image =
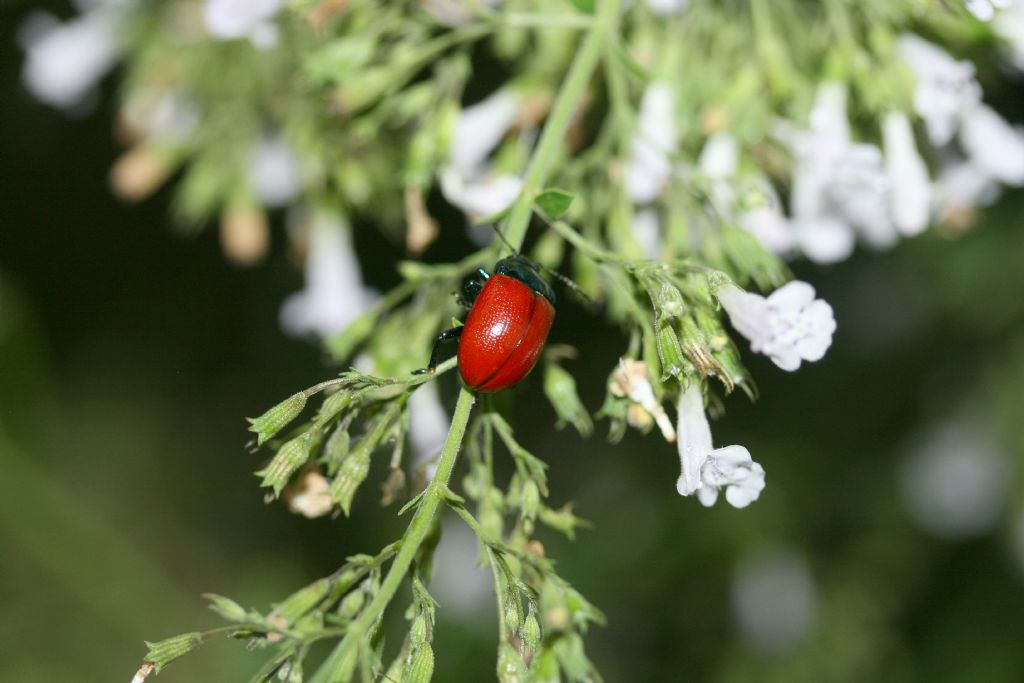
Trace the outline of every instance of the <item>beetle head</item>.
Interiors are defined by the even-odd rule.
[[[542,295],[554,306],[555,298],[554,292],[548,282],[544,280],[540,274],[540,265],[519,254],[513,254],[497,262],[494,272],[519,280],[536,292]]]

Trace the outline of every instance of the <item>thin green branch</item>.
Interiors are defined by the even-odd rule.
[[[534,199],[543,187],[552,166],[561,152],[566,134],[601,56],[602,48],[617,25],[620,14],[621,0],[603,0],[599,6],[593,25],[577,52],[559,92],[526,172],[521,193],[512,208],[505,226],[505,237],[514,248],[521,249],[531,217]]]
[[[361,644],[367,637],[407,575],[418,550],[428,534],[439,507],[444,499],[450,477],[459,452],[475,397],[468,389],[463,388],[460,392],[458,401],[452,418],[451,427],[440,457],[435,475],[422,496],[414,516],[401,541],[401,546],[387,574],[374,598],[349,627],[346,635],[311,679],[309,683],[329,683],[335,680],[340,669],[355,658]]]

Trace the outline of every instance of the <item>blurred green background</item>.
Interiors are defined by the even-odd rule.
[[[963,235],[935,232],[883,254],[864,253],[832,269],[795,266],[835,308],[839,329],[827,358],[790,376],[759,357],[746,358],[762,390],[756,406],[739,395],[726,400],[727,418],[714,423],[716,444],[743,443],[768,472],[768,488],[753,508],[705,508],[674,493],[678,456],[655,435],[630,434],[619,446],[558,431],[536,377],[506,407],[526,446],[549,461],[554,501],[577,500],[577,513],[595,524],[571,544],[553,534],[542,537],[563,575],[608,614],[609,624],[588,636],[588,649],[609,681],[1023,681],[1024,677],[1024,230],[1024,196],[1009,194]],[[71,120],[32,101],[19,84],[20,57],[12,39],[0,42],[0,603],[0,681],[128,681],[145,653],[141,642],[218,624],[199,594],[215,591],[260,608],[341,564],[346,554],[373,552],[401,531],[394,509],[379,509],[369,482],[352,520],[305,520],[264,502],[252,474],[264,456],[248,453],[245,420],[296,390],[334,374],[315,345],[285,338],[277,324],[278,304],[302,284],[301,272],[286,258],[279,224],[271,260],[245,272],[225,264],[213,233],[181,234],[166,221],[168,192],[132,208],[120,204],[107,192],[107,171],[118,149],[111,133],[111,83],[96,111]],[[474,590],[472,552],[453,523],[439,567],[438,682],[491,680],[497,635],[488,585]],[[582,310],[565,307],[551,337],[581,349],[573,369],[588,407],[599,408],[605,378],[625,343]],[[239,643],[218,641],[171,665],[159,681],[245,681],[262,660]],[[382,290],[398,280],[393,265],[402,251],[362,224],[355,237],[368,283]],[[460,255],[470,247],[455,220],[427,256],[438,261]],[[1011,120],[1024,121],[1018,83],[1006,82],[1001,103]],[[12,36],[19,12],[0,15],[0,35]],[[447,376],[443,394],[450,405],[455,386]]]

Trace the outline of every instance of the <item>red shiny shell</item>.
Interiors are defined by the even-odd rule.
[[[536,365],[554,319],[555,309],[547,299],[519,280],[497,273],[489,278],[478,295],[466,319],[458,347],[458,366],[465,384],[476,391],[492,393],[520,382]]]

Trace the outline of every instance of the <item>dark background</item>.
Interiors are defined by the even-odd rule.
[[[1024,539],[1020,539],[1024,380],[1024,200],[1012,193],[965,235],[933,233],[884,254],[864,253],[834,268],[795,266],[835,308],[839,331],[825,360],[787,375],[760,357],[747,359],[762,392],[755,407],[740,395],[727,399],[728,417],[713,424],[717,444],[742,443],[768,471],[768,488],[752,509],[706,508],[676,495],[677,455],[654,434],[609,446],[599,431],[587,444],[571,431],[558,432],[535,377],[507,405],[508,416],[529,448],[549,462],[555,502],[577,500],[577,513],[596,525],[571,544],[550,533],[542,538],[563,575],[607,613],[609,624],[588,636],[588,649],[609,681],[1024,681]],[[393,510],[381,510],[366,489],[359,495],[353,520],[305,520],[264,502],[253,476],[263,456],[248,453],[245,420],[298,389],[336,373],[314,345],[286,338],[276,324],[279,302],[302,285],[301,272],[285,257],[280,224],[268,263],[240,271],[224,261],[213,230],[187,235],[168,224],[167,190],[138,206],[123,206],[107,191],[107,171],[119,150],[111,132],[113,83],[109,78],[97,110],[72,119],[34,102],[19,84],[20,54],[11,39],[0,45],[0,606],[0,681],[128,681],[144,655],[143,641],[218,625],[199,594],[211,590],[261,609],[358,552],[372,552],[401,532]],[[901,463],[916,434],[965,410],[977,415],[1011,465],[999,524],[980,537],[954,541],[933,539],[914,524],[899,493]],[[816,587],[814,618],[805,635],[782,650],[764,652],[740,637],[730,607],[730,585],[740,560],[775,546],[805,557]],[[490,680],[497,635],[489,598],[478,609],[452,616],[441,604],[435,681]],[[581,358],[573,365],[585,403],[596,410],[623,339],[582,310],[565,307],[552,338],[579,347]],[[169,667],[161,681],[245,681],[262,660],[238,643],[217,641]],[[393,264],[402,252],[362,224],[355,238],[368,282],[382,289],[397,280]],[[458,256],[467,245],[459,227],[450,227],[432,257]],[[21,12],[0,9],[0,36],[11,36]],[[1007,80],[997,92],[1009,104],[1020,86]],[[449,376],[444,399],[455,396]]]

